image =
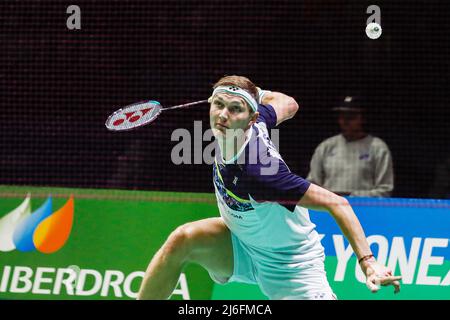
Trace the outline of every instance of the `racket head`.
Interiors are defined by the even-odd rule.
[[[155,120],[162,111],[162,107],[159,102],[154,100],[144,101],[129,105],[116,111],[107,118],[105,125],[108,130],[115,131],[125,131],[140,127],[148,124]]]

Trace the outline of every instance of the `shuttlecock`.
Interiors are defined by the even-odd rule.
[[[366,35],[371,39],[377,39],[381,36],[382,32],[382,30],[381,26],[377,23],[369,23],[366,27]]]

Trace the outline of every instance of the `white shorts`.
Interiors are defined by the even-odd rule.
[[[323,259],[316,259],[303,264],[296,264],[296,268],[288,267],[274,261],[269,261],[265,255],[263,260],[258,256],[254,249],[251,250],[231,232],[232,239],[234,262],[234,267],[233,274],[229,279],[219,278],[210,273],[211,277],[216,283],[223,284],[230,282],[240,282],[252,284],[257,284],[263,293],[271,300],[337,300],[336,296],[329,285],[324,267]]]

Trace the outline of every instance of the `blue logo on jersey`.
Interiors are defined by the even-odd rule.
[[[365,153],[366,154],[360,154],[359,159],[362,160],[369,159],[369,154]]]
[[[220,178],[217,172],[217,168],[215,164],[213,167],[213,173],[214,183],[221,197],[226,204],[229,208],[235,211],[245,212],[246,211],[254,210],[254,209],[251,204],[252,203],[243,203],[234,198],[228,194],[222,180]]]

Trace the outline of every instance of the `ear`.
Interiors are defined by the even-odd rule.
[[[248,122],[248,127],[247,129],[251,127],[256,121],[259,115],[259,112],[255,112],[251,117],[249,123]]]
[[[212,102],[212,98],[214,97],[210,96],[207,101],[209,102],[207,103],[211,103]]]

